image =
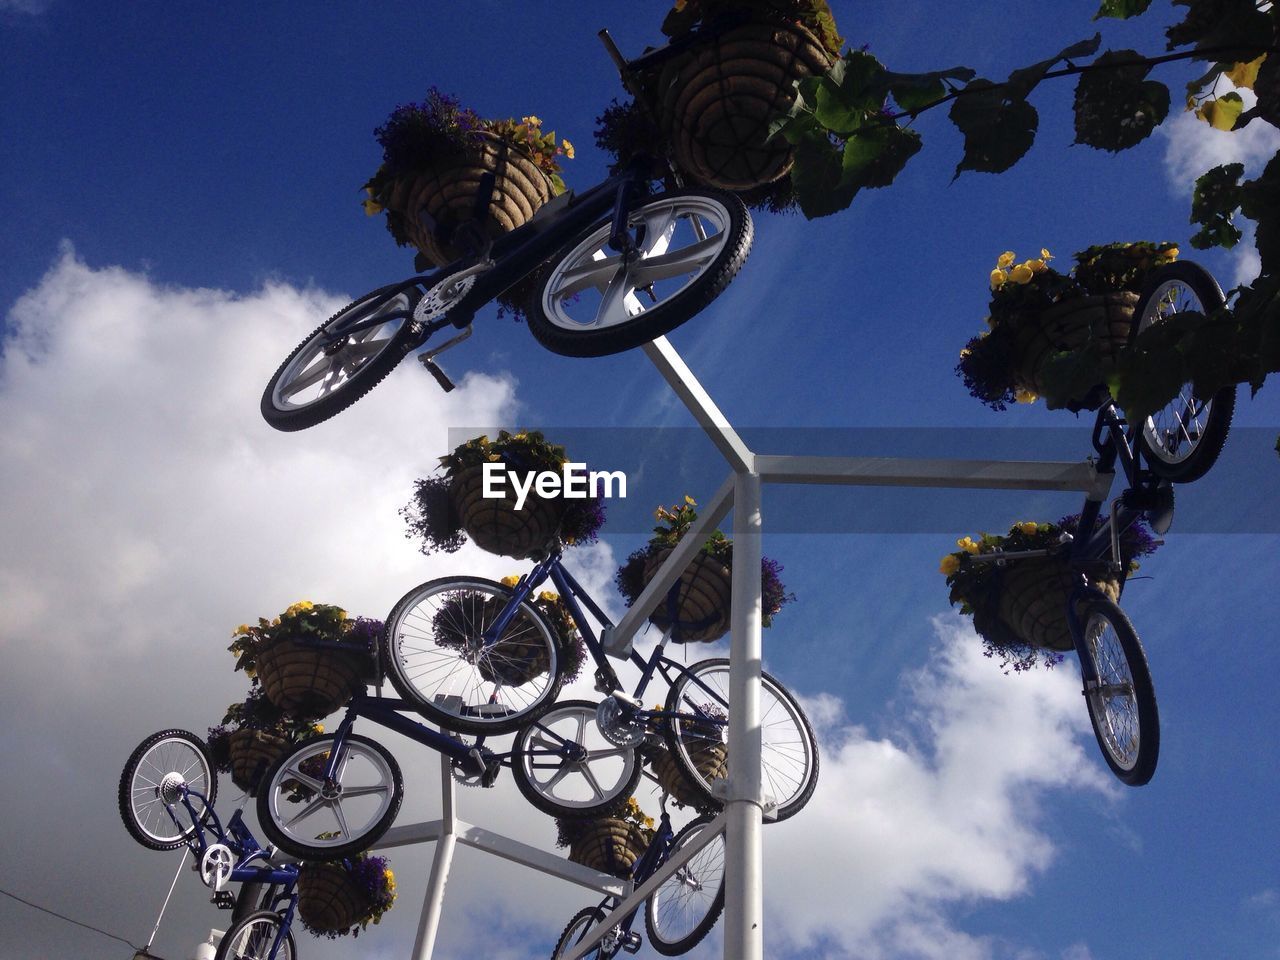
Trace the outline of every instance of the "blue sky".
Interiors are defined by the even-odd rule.
[[[537,114],[579,150],[564,174],[572,187],[596,183],[607,160],[592,145],[593,119],[621,89],[594,32],[607,26],[627,54],[657,43],[664,4],[480,3],[89,7],[60,0],[0,0],[0,223],[0,453],[0,644],[7,665],[0,680],[0,888],[141,944],[178,861],[133,845],[115,815],[115,781],[131,748],[153,729],[210,727],[244,687],[224,650],[233,626],[304,597],[380,617],[415,583],[452,573],[507,574],[515,565],[474,551],[424,559],[405,538],[396,510],[446,447],[449,428],[500,423],[563,430],[692,426],[641,352],[582,361],[550,355],[513,321],[487,313],[445,365],[464,381],[447,397],[411,363],[334,421],[295,435],[272,432],[256,412],[261,387],[292,345],[343,302],[410,272],[412,257],[360,210],[360,186],[379,162],[372,130],[391,109],[437,85],[487,115]],[[1155,780],[1137,791],[1111,781],[1093,743],[1072,670],[1004,678],[948,604],[936,561],[961,534],[1074,511],[1075,497],[766,489],[764,552],[781,560],[798,599],[765,635],[767,667],[802,697],[822,736],[824,774],[810,808],[766,837],[766,954],[772,958],[1275,958],[1280,937],[1280,876],[1276,868],[1276,559],[1279,403],[1272,384],[1241,406],[1222,467],[1179,493],[1179,520],[1124,602],[1146,646],[1160,703],[1164,743]],[[1190,179],[1217,161],[1274,154],[1276,130],[1217,137],[1180,115],[1141,147],[1116,157],[1071,144],[1069,85],[1038,91],[1042,130],[1032,152],[1008,175],[952,177],[961,142],[942,116],[921,118],[925,147],[895,184],[822,221],[757,214],[754,253],[725,296],[670,337],[733,423],[761,430],[761,453],[786,450],[794,428],[891,428],[943,456],[1085,456],[1088,424],[1035,406],[994,414],[970,399],[952,371],[960,345],[983,324],[989,271],[1000,251],[1069,253],[1109,240],[1174,239],[1228,285],[1252,276],[1247,253],[1194,255],[1187,244]],[[993,79],[1095,32],[1092,4],[912,3],[832,5],[843,35],[899,71],[969,65]],[[584,894],[460,852],[436,957],[543,958]],[[0,898],[0,956],[121,956],[126,947]],[[409,954],[430,850],[394,852],[403,902],[357,944],[374,957]],[[643,465],[643,506],[711,494],[726,470],[695,443],[687,454]],[[508,783],[463,795],[463,818],[550,848],[553,830]],[[183,874],[155,948],[180,957],[222,921],[193,875]],[[611,571],[641,540],[632,526],[570,559],[617,613]],[[388,737],[410,780],[403,821],[435,816],[435,757]],[[1144,19],[1102,26],[1104,45],[1158,52],[1171,7],[1158,2]],[[841,511],[830,532],[769,532],[770,517],[821,517]],[[871,453],[867,434],[831,432],[827,452]],[[351,946],[303,939],[306,957],[338,957]],[[1176,91],[1189,77],[1169,68],[1159,75]]]

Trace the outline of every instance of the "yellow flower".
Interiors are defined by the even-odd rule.
[[[567,139],[562,141],[563,152],[567,159],[574,159],[575,154],[573,145]]]
[[[1164,256],[1168,257],[1171,260],[1176,259],[1179,253],[1179,248],[1173,247],[1164,252]]]
[[[549,591],[542,591],[537,599],[550,603],[558,602],[558,596],[556,593]]]
[[[1033,391],[1022,388],[1018,388],[1015,392],[1015,402],[1022,404],[1030,404],[1038,401],[1039,395]]]
[[[522,124],[532,127],[541,127],[542,120],[536,116],[527,116],[522,118]]]
[[[1053,258],[1049,251],[1042,247],[1041,254],[1041,258],[1046,261]]]
[[[941,560],[939,570],[944,575],[949,576],[955,573],[960,567],[960,559],[954,554],[947,554]]]
[[[689,506],[696,506],[696,502],[691,496],[687,495],[684,498],[685,504]]]
[[[1009,280],[1020,285],[1024,285],[1030,281],[1034,275],[1031,267],[1024,263],[1013,267],[1009,274]]]
[[[374,199],[370,197],[361,202],[367,216],[375,216],[383,211],[384,207]]]
[[[285,616],[295,616],[308,610],[313,609],[314,605],[311,601],[303,600],[290,606],[284,613]]]
[[[233,637],[237,637],[242,635],[246,635],[250,633],[251,629],[248,625],[241,624],[243,625],[238,626],[233,633]]]
[[[1047,262],[1043,259],[1027,260],[1025,265],[1026,265],[1035,273],[1041,273],[1048,269]]]
[[[317,723],[313,725],[313,734],[318,735],[324,733],[324,728],[323,724]]]
[[[1016,258],[1013,251],[1006,251],[998,257],[997,263],[997,267],[1002,269],[1007,268],[1012,264]]]
[[[1023,534],[1029,536],[1033,535],[1037,532],[1038,526],[1035,522],[1028,521],[1016,524],[1016,529]]]
[[[997,268],[990,273],[990,285],[992,289],[997,289],[1009,279],[1009,275],[1004,270]]]
[[[503,585],[507,587],[515,587],[519,580],[520,579],[518,575],[513,575],[502,578],[500,582]]]
[[[973,541],[971,537],[966,536],[957,541],[957,546],[969,554],[978,554],[980,551],[980,546],[977,542]]]

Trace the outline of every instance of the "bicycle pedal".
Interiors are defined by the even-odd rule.
[[[426,370],[430,373],[445,392],[452,392],[456,386],[444,370],[426,355],[421,355],[419,360]]]
[[[629,954],[637,954],[642,945],[642,939],[638,933],[631,932],[624,935],[621,939],[619,944],[622,950]]]
[[[223,890],[215,892],[211,899],[211,903],[218,909],[223,910],[234,910],[237,902],[234,894],[227,890]]]

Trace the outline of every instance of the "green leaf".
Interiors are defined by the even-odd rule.
[[[796,144],[794,164],[791,173],[792,183],[801,212],[809,219],[830,215],[846,208],[852,200],[854,193],[849,193],[847,197],[839,193],[842,175],[842,160],[839,150],[824,136],[809,136]]]
[[[1081,77],[1076,90],[1074,110],[1075,114],[1076,142],[1113,152],[1129,148],[1146,139],[1167,115],[1170,103],[1169,89],[1161,83],[1144,79],[1153,67],[1151,62],[1133,50],[1107,51],[1101,55]]]
[[[1197,114],[1209,123],[1215,129],[1229,131],[1235,127],[1243,110],[1243,101],[1239,94],[1234,92],[1229,92],[1203,103]]]
[[[1112,383],[1112,392],[1117,402],[1124,410],[1130,422],[1141,422],[1175,398],[1183,384],[1189,380],[1189,374],[1180,352],[1174,348],[1155,351],[1136,351],[1122,359]]]
[[[969,82],[977,75],[972,69],[960,66],[946,70],[914,74],[898,73],[886,71],[885,80],[895,103],[903,110],[913,113],[924,109],[947,95],[947,81]]]
[[[1198,50],[1211,50],[1212,54],[1201,58],[1230,63],[1251,60],[1273,42],[1274,25],[1268,14],[1257,9],[1257,0],[1176,0],[1175,5],[1188,7],[1188,12],[1183,22],[1167,29],[1166,34],[1170,51],[1181,46],[1191,46]]]
[[[1255,243],[1260,256],[1263,274],[1280,275],[1280,216],[1276,215],[1280,208],[1280,152],[1268,162],[1260,178],[1244,183],[1241,190],[1241,212],[1256,222]]]
[[[995,173],[1008,169],[1024,155],[1033,143],[1038,126],[1038,113],[1025,99],[1007,97],[1002,86],[983,79],[976,79],[966,86],[951,108],[949,116],[965,137],[965,154],[955,170],[955,176],[966,170]]]
[[[1039,378],[1043,396],[1049,409],[1061,409],[1074,402],[1080,402],[1099,384],[1104,381],[1104,372],[1097,351],[1086,349],[1060,352],[1048,358],[1040,369]]]
[[[843,148],[841,189],[877,188],[890,185],[908,161],[922,146],[920,135],[916,131],[902,128],[891,122],[884,122],[864,129],[847,141]]]
[[[1242,193],[1239,183],[1245,169],[1241,163],[1231,163],[1215,167],[1199,177],[1195,183],[1190,221],[1203,226],[1191,239],[1192,245],[1200,250],[1215,246],[1231,248],[1241,239],[1241,232],[1233,223],[1235,213],[1242,201]]]
[[[1126,19],[1145,13],[1152,0],[1103,0],[1101,7],[1092,19],[1096,20],[1106,18]]]

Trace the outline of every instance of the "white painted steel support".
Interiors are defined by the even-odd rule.
[[[763,929],[762,796],[760,702],[762,681],[761,478],[756,473],[740,472],[736,477],[734,504],[729,693],[728,755],[733,760],[728,779],[726,848],[724,957],[739,960],[763,960]]]
[[[443,905],[444,890],[450,869],[457,836],[456,799],[456,788],[452,774],[450,757],[440,754],[442,788],[442,810],[441,832],[437,840],[415,943],[413,956],[414,960],[431,960]]]

